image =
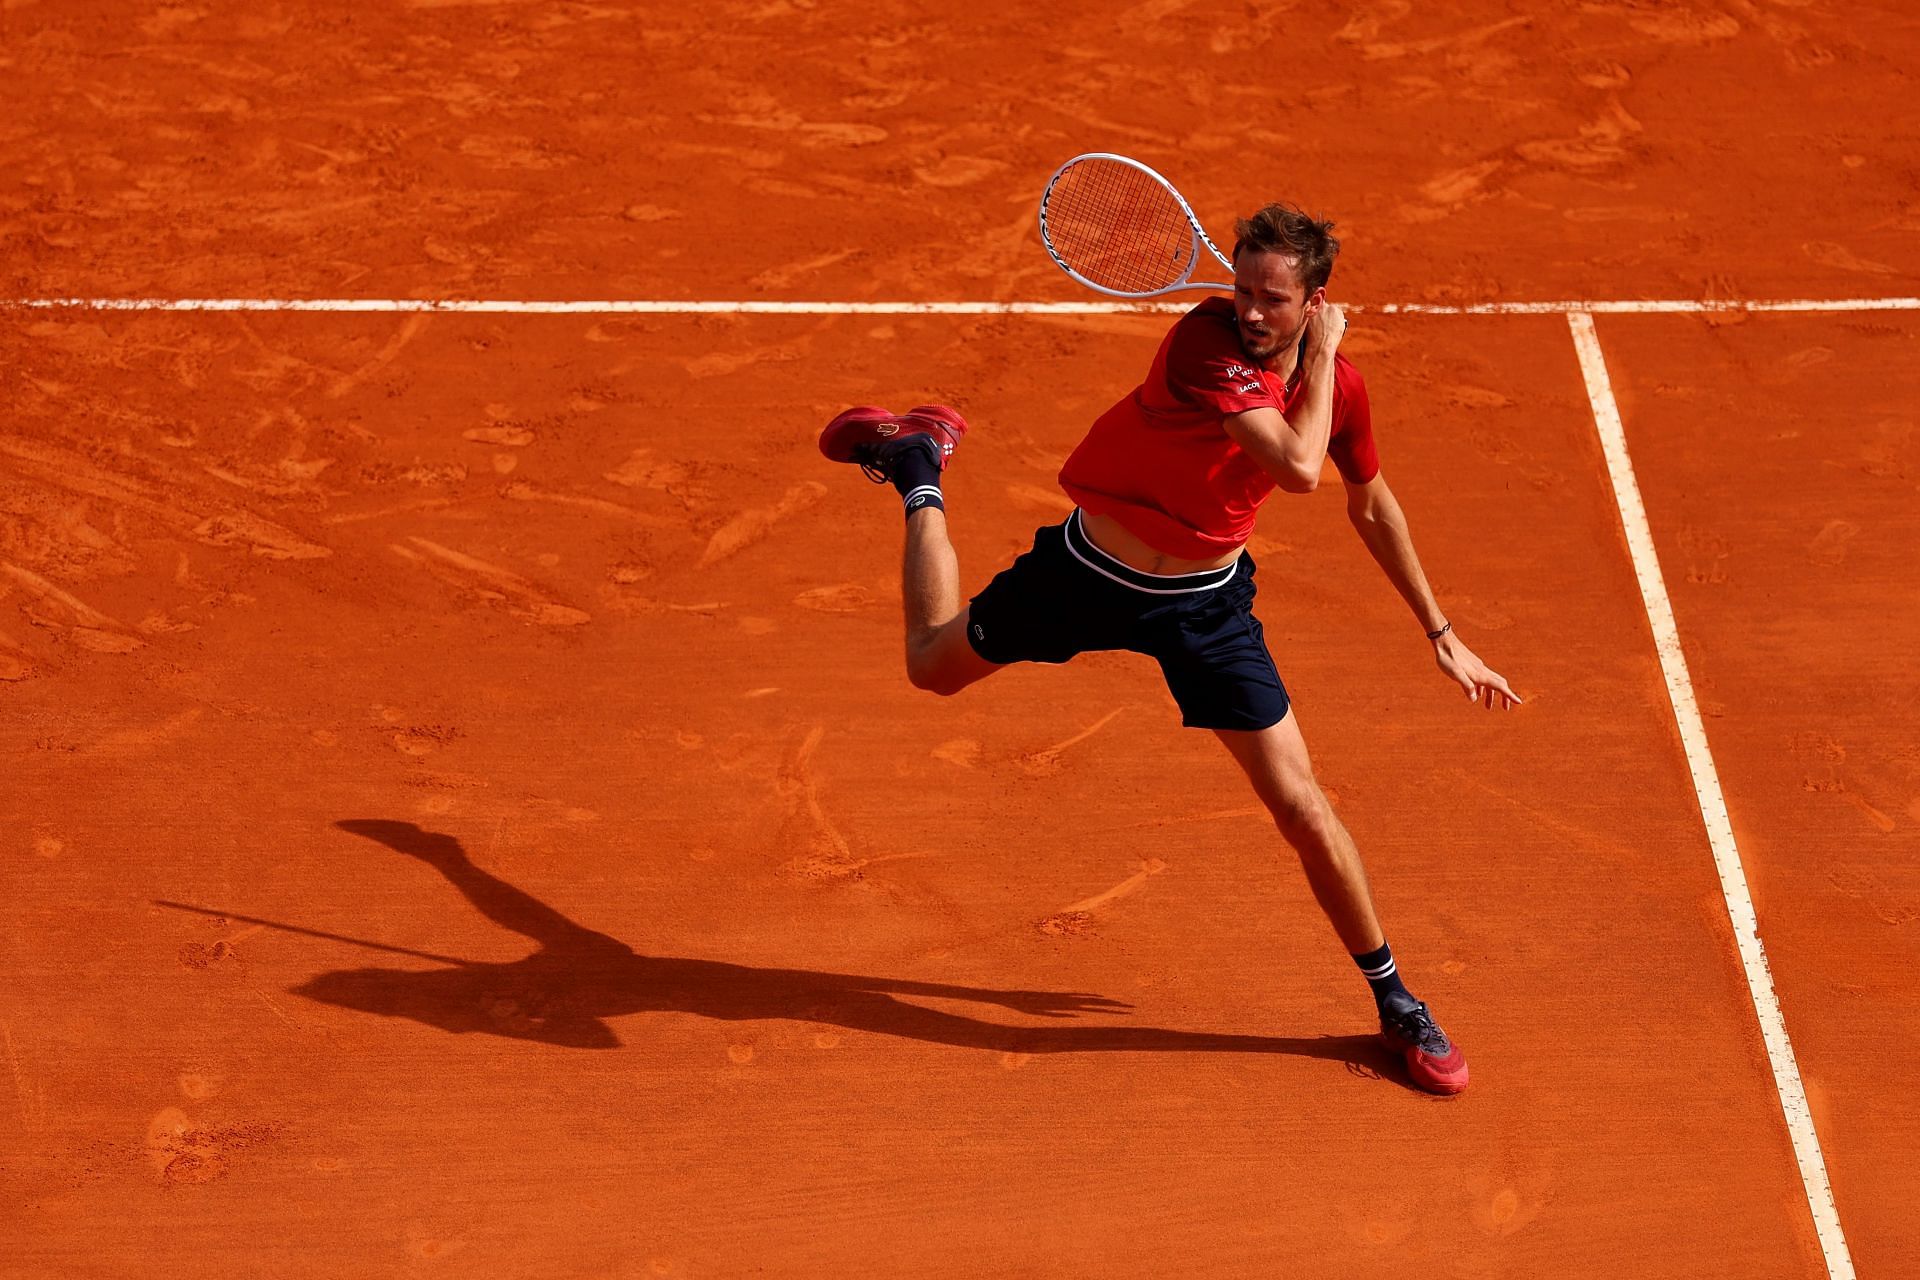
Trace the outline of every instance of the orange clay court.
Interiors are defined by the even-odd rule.
[[[0,1],[0,1247],[4,1277],[1906,1277],[1920,1254],[1915,962],[1920,956],[1920,312],[1919,18],[1893,0],[1279,5],[713,4]],[[1449,619],[1528,701],[1506,715],[1467,706],[1348,527],[1335,483],[1263,508],[1258,609],[1327,793],[1362,849],[1400,967],[1472,1057],[1473,1087],[1450,1101],[1416,1092],[1378,1039],[1365,988],[1232,758],[1180,720],[1151,660],[1122,652],[1012,668],[950,700],[912,690],[901,667],[899,500],[819,456],[820,427],[847,404],[953,403],[974,425],[944,484],[967,595],[1069,509],[1054,476],[1093,418],[1138,382],[1173,314],[1101,302],[1054,270],[1034,231],[1037,195],[1055,165],[1092,149],[1132,154],[1172,177],[1213,232],[1276,197],[1335,219],[1344,244],[1330,295],[1355,310],[1344,350],[1367,375],[1380,451]]]

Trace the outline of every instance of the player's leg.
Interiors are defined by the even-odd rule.
[[[1260,731],[1214,730],[1245,772],[1259,798],[1271,814],[1280,833],[1296,851],[1312,892],[1348,952],[1358,955],[1374,952],[1385,942],[1358,849],[1314,777],[1307,748],[1291,708],[1277,724]]]
[[[1304,740],[1291,708],[1278,723],[1259,731],[1214,730],[1240,765],[1284,838],[1294,848],[1317,901],[1374,992],[1384,1038],[1404,1056],[1414,1083],[1432,1092],[1456,1093],[1467,1087],[1468,1071],[1463,1053],[1435,1023],[1427,1007],[1405,988],[1380,925],[1360,853],[1314,777]]]
[[[915,687],[943,695],[952,695],[1000,668],[977,654],[967,638],[968,609],[961,598],[957,557],[948,536],[945,509],[926,505],[908,514],[902,572],[906,657],[909,680]]]
[[[1241,766],[1284,838],[1295,850],[1314,895],[1373,992],[1384,1037],[1403,1053],[1415,1084],[1435,1092],[1456,1093],[1468,1083],[1465,1058],[1434,1023],[1426,1007],[1407,992],[1381,928],[1360,854],[1315,779],[1304,739],[1253,609],[1255,568],[1250,557],[1243,557],[1232,581],[1177,606],[1152,637],[1150,650],[1158,659],[1187,725],[1213,730]]]
[[[909,679],[916,687],[942,694],[953,694],[999,668],[976,653],[967,638],[968,612],[960,593],[957,557],[949,538],[940,479],[949,458],[968,427],[962,416],[947,406],[928,405],[898,416],[878,407],[856,407],[837,416],[822,433],[819,445],[827,458],[859,464],[871,478],[893,485],[902,497],[907,519],[902,571],[906,663]]]

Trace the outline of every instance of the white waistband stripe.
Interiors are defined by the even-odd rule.
[[[1065,542],[1070,553],[1089,569],[1132,590],[1158,595],[1190,594],[1219,588],[1230,583],[1238,572],[1238,559],[1221,570],[1179,575],[1155,575],[1128,565],[1100,549],[1085,533],[1081,523],[1081,512],[1077,508],[1064,524]],[[1179,585],[1148,585],[1154,582]]]

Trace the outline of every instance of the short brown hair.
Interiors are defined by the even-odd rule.
[[[1331,234],[1334,222],[1315,219],[1290,204],[1273,203],[1236,222],[1233,258],[1236,263],[1242,248],[1281,254],[1296,259],[1305,292],[1310,294],[1327,284],[1341,242]]]

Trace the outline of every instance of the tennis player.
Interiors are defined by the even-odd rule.
[[[900,491],[907,519],[903,576],[908,677],[914,686],[949,696],[1015,661],[1063,663],[1082,651],[1129,650],[1156,658],[1187,726],[1214,731],[1240,765],[1300,860],[1315,897],[1374,993],[1383,1037],[1404,1056],[1413,1083],[1433,1093],[1459,1093],[1469,1081],[1464,1054],[1404,984],[1380,924],[1358,850],[1315,779],[1301,731],[1253,610],[1256,567],[1246,548],[1260,505],[1275,491],[1311,493],[1330,458],[1345,483],[1351,524],[1430,640],[1441,673],[1486,707],[1510,708],[1522,700],[1455,633],[1428,585],[1399,505],[1381,472],[1364,381],[1339,348],[1347,321],[1325,290],[1339,245],[1327,224],[1285,205],[1270,205],[1236,224],[1233,298],[1209,297],[1173,324],[1142,382],[1097,420],[1060,471],[1059,482],[1078,507],[1063,523],[1038,530],[1032,547],[964,605],[939,480],[968,425],[952,408],[928,404],[897,415],[876,407],[849,408],[825,427],[819,446],[831,460],[854,463]]]

